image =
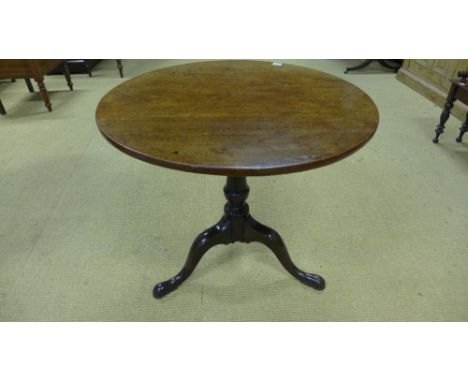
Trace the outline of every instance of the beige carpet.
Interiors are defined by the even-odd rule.
[[[365,148],[341,162],[320,169],[297,174],[249,179],[251,215],[280,231],[294,260],[304,270],[320,273],[327,279],[327,288],[321,293],[305,287],[289,275],[266,248],[257,243],[215,247],[206,255],[192,276],[176,291],[162,300],[154,300],[151,294],[154,284],[174,275],[182,266],[193,237],[220,218],[224,202],[222,177],[191,174],[161,168],[135,160],[110,146],[99,134],[94,123],[94,110],[102,95],[121,82],[113,59],[98,64],[92,78],[74,74],[75,92],[68,92],[64,78],[57,76],[46,78],[54,111],[48,114],[38,94],[29,94],[23,81],[0,83],[0,96],[9,114],[0,118],[0,320],[9,321],[315,321],[468,321],[468,143],[458,144],[454,141],[461,123],[452,117],[438,147],[431,142],[441,109],[396,80],[394,75],[375,67],[359,73],[344,75],[343,70],[350,62],[343,60],[284,60],[335,74],[359,86],[375,100],[380,112],[381,121],[377,134]],[[123,60],[126,79],[147,71],[180,62],[174,60]]]

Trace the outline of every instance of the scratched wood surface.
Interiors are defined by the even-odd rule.
[[[256,176],[289,173],[318,167],[338,161],[362,147],[375,133],[379,119],[378,110],[370,97],[357,87],[343,80],[319,71],[292,65],[273,66],[271,62],[227,60],[192,63],[149,72],[119,85],[104,96],[97,107],[96,116],[97,125],[104,137],[115,146],[129,155],[154,164],[185,171],[230,176]]]

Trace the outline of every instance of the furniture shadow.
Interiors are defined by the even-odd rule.
[[[69,103],[70,98],[62,95],[66,93],[80,93],[80,90],[68,91],[70,90],[49,90],[48,92],[51,104],[52,104],[52,110],[50,113],[47,109],[40,93],[38,92],[28,93],[20,100],[17,99],[11,102],[8,101],[8,97],[4,97],[1,99],[6,110],[6,114],[1,116],[0,122],[3,119],[12,119],[25,118],[42,115],[46,116],[47,115],[53,116],[56,111],[61,109]]]
[[[468,168],[468,142],[463,141],[460,143],[456,143],[457,147],[459,147],[455,150],[452,150],[453,145],[450,148],[446,147],[446,148],[441,145],[443,149],[450,150],[449,155],[454,159],[456,164],[465,170]],[[468,137],[464,138],[468,140]]]

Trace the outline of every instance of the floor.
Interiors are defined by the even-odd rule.
[[[379,109],[381,122],[373,140],[359,152],[337,164],[304,173],[250,179],[251,192],[249,199],[252,215],[281,232],[293,259],[304,270],[319,273],[327,279],[327,287],[322,293],[305,287],[286,273],[266,247],[256,244],[237,244],[212,248],[184,286],[160,301],[151,296],[153,285],[174,275],[181,267],[194,236],[219,219],[224,201],[222,177],[185,173],[157,167],[126,156],[107,143],[95,128],[94,113],[99,99],[114,86],[143,72],[180,63],[175,60],[123,60],[125,79],[120,79],[113,59],[96,65],[93,77],[73,75],[74,93],[70,93],[62,76],[46,77],[54,112],[48,113],[38,94],[29,94],[23,81],[0,83],[0,96],[8,113],[0,119],[0,321],[468,321],[468,143],[455,143],[461,121],[451,118],[438,146],[431,142],[441,109],[396,80],[395,75],[376,66],[360,72],[343,75],[344,68],[357,61],[335,60],[282,60],[332,73],[359,86],[373,98]]]

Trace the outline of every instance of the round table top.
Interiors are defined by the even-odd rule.
[[[125,82],[113,89],[102,98],[96,112],[97,125],[104,137],[119,149],[132,156],[154,164],[185,171],[230,176],[253,176],[283,174],[315,168],[338,161],[362,147],[375,133],[379,119],[378,110],[368,95],[348,82],[323,72],[288,64],[279,65],[270,62],[229,60],[200,62],[165,68],[147,73]]]

